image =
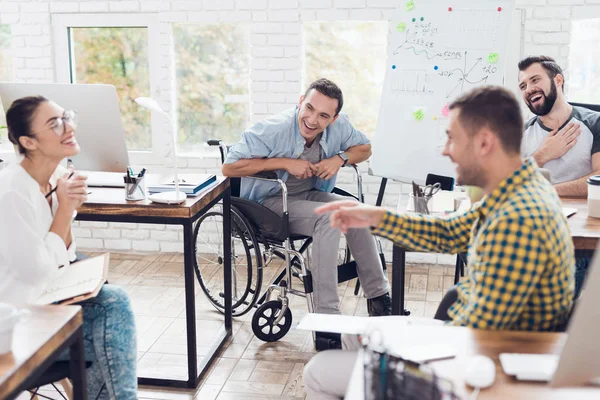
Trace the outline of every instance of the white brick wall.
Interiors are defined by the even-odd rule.
[[[161,26],[161,97],[164,104],[171,104],[171,22],[190,22],[247,21],[251,29],[251,100],[252,120],[257,121],[272,113],[295,104],[302,90],[302,22],[314,20],[383,20],[393,17],[399,0],[170,0],[74,1],[0,0],[0,23],[12,25],[14,54],[15,78],[20,81],[51,82],[55,76],[51,38],[51,13],[78,13],[111,12],[126,13],[147,12],[158,13]],[[570,37],[570,18],[600,17],[600,0],[516,0],[516,6],[525,11],[524,42],[524,54],[543,53],[555,57],[568,72],[568,52]],[[74,232],[77,236],[79,248],[143,251],[182,251],[181,228],[158,225],[81,222],[75,224]],[[181,168],[191,172],[218,172],[217,151],[212,157],[180,159]],[[367,202],[374,204],[381,179],[368,176],[364,164],[362,168]],[[398,183],[389,183],[383,204],[395,208],[399,194],[409,192]],[[453,263],[454,257],[410,253],[406,259],[413,261]],[[339,177],[340,186],[354,190],[356,181],[349,170],[344,170]],[[384,243],[389,256],[390,243]]]

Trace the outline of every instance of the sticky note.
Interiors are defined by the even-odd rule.
[[[401,22],[397,25],[396,30],[399,32],[405,32],[406,30],[406,23],[402,22]]]
[[[448,117],[450,112],[449,109],[448,104],[447,104],[442,108],[441,113],[444,117]]]
[[[487,58],[487,62],[490,63],[497,63],[499,55],[497,54],[499,53],[489,53]]]
[[[424,116],[425,116],[423,111],[421,108],[413,113],[415,120],[419,121],[423,120]]]
[[[415,3],[414,5],[414,0],[410,0],[406,3],[405,7],[407,11],[410,11],[414,9]]]

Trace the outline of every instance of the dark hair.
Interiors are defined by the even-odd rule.
[[[36,111],[40,104],[49,101],[45,97],[39,96],[30,96],[15,100],[6,113],[6,119],[9,139],[13,144],[17,145],[20,153],[25,155],[28,151],[22,146],[19,140],[20,137],[31,137],[31,125]]]
[[[341,110],[343,106],[343,95],[341,89],[333,82],[325,78],[321,78],[311,83],[305,93],[305,97],[309,95],[310,90],[314,89],[324,95],[338,101],[338,104],[335,115],[338,115]]]
[[[530,56],[521,60],[518,64],[519,71],[524,71],[532,65],[538,63],[547,73],[550,78],[553,79],[560,74],[563,78],[563,83],[560,88],[564,91],[564,74],[562,69],[556,62],[553,58],[546,56]]]
[[[462,95],[449,105],[449,110],[456,109],[460,110],[459,120],[461,124],[470,134],[474,134],[482,128],[486,127],[493,131],[499,139],[505,151],[512,153],[520,153],[520,149],[524,126],[519,103],[511,92],[501,86],[483,86],[474,89]]]

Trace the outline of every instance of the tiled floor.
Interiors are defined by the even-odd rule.
[[[254,337],[251,327],[252,311],[241,317],[234,319],[233,337],[197,390],[159,389],[152,387],[140,387],[139,397],[143,399],[303,399],[305,395],[302,384],[302,372],[305,364],[314,353],[311,334],[293,329],[307,311],[306,300],[292,295],[291,302],[294,323],[289,333],[279,342],[265,343]],[[144,255],[111,253],[109,282],[123,287],[131,297],[136,317],[138,337],[138,375],[187,379],[185,338],[183,256],[170,254]],[[406,289],[406,306],[415,316],[433,316],[443,294],[453,283],[454,267],[422,264],[409,265],[407,266]],[[196,283],[198,355],[204,355],[221,327],[221,316],[206,299]],[[366,302],[363,298],[354,296],[354,280],[340,285],[338,289],[341,299],[341,306],[343,314],[367,315]],[[278,272],[279,262],[275,261],[263,271],[265,284]],[[43,394],[57,397],[56,392],[44,390]]]

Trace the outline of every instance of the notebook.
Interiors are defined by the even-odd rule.
[[[109,252],[101,255],[80,261],[66,266],[64,271],[58,277],[48,284],[45,289],[35,302],[35,304],[44,305],[57,303],[64,304],[70,304],[79,302],[96,296],[99,291],[106,280],[108,275],[109,257]]]
[[[189,196],[194,196],[207,187],[215,182],[216,182],[216,175],[182,174],[179,177],[179,190]],[[175,184],[172,177],[157,184],[148,186],[148,191],[151,193],[169,192],[175,190]]]

